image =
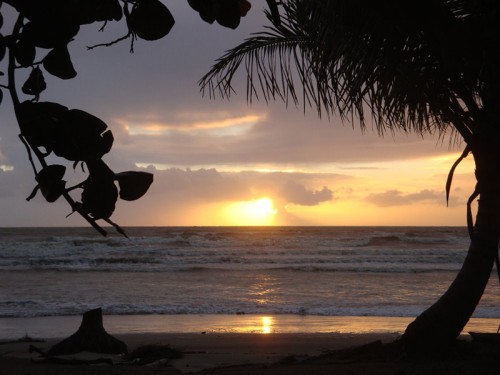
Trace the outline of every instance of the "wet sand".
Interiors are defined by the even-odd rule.
[[[106,364],[94,365],[75,365],[32,362],[40,358],[38,354],[29,352],[29,345],[33,344],[42,349],[47,349],[59,340],[53,338],[42,343],[30,343],[26,342],[4,343],[0,344],[0,374],[47,375],[82,375],[86,374],[109,375],[119,374],[132,375],[197,373],[206,374],[266,374],[270,375],[287,374],[332,374],[380,374],[401,375],[424,374],[489,375],[500,375],[500,357],[496,355],[467,355],[439,360],[417,361],[368,359],[359,361],[331,359],[322,355],[330,351],[362,345],[378,340],[389,342],[397,338],[398,334],[382,333],[359,334],[337,333],[289,333],[263,334],[241,333],[212,333],[119,334],[115,336],[127,343],[129,351],[144,345],[168,345],[183,352],[183,358],[167,361],[161,361],[148,366],[135,366],[122,364],[123,358],[117,355],[103,355],[91,353],[82,353],[63,357],[82,359],[108,358],[113,361],[113,365]]]

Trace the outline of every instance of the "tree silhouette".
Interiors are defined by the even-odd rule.
[[[228,98],[233,90],[231,84],[238,69],[246,69],[248,101],[261,96],[267,101],[278,99],[313,108],[320,114],[338,114],[343,119],[365,126],[367,113],[381,135],[399,130],[421,134],[438,134],[442,137],[451,135],[451,142],[461,139],[465,145],[464,152],[451,169],[446,186],[448,199],[454,168],[470,153],[475,159],[477,185],[467,204],[467,219],[471,240],[467,256],[457,277],[442,297],[408,326],[401,341],[408,352],[432,351],[449,343],[459,335],[479,302],[490,276],[495,259],[498,268],[498,248],[500,236],[500,78],[500,2],[488,0],[427,0],[411,1],[335,0],[267,0],[269,10],[264,11],[271,25],[226,53],[200,81],[201,87],[212,96],[218,94]],[[471,203],[479,197],[475,225],[472,220]]]
[[[70,109],[59,103],[39,101],[47,87],[44,77],[47,73],[64,80],[72,79],[77,75],[67,45],[77,37],[82,25],[102,23],[100,30],[104,31],[108,22],[125,22],[128,31],[124,36],[110,42],[89,47],[110,46],[121,41],[130,40],[131,53],[137,39],[150,41],[160,39],[167,35],[176,21],[167,6],[158,0],[4,0],[0,5],[6,4],[17,12],[17,18],[10,35],[0,35],[0,61],[7,58],[7,84],[0,85],[0,102],[5,89],[10,94],[20,130],[20,139],[24,143],[35,176],[36,186],[27,199],[32,199],[39,190],[48,202],[53,202],[61,197],[67,201],[72,211],[80,215],[101,234],[106,235],[106,231],[96,221],[103,220],[112,225],[125,236],[125,231],[110,219],[118,198],[125,200],[135,200],[144,195],[153,181],[153,174],[137,171],[113,172],[101,158],[111,150],[114,138],[104,121],[81,109]],[[210,23],[216,21],[222,26],[236,28],[250,7],[250,3],[245,0],[188,0],[189,5],[198,12],[203,20]],[[88,178],[73,186],[67,188],[65,178],[66,166],[59,164],[50,164],[48,159],[49,154],[73,163],[73,168],[81,167]],[[17,85],[18,72],[26,69],[30,73],[19,91]],[[76,191],[82,192],[79,200],[71,196]]]

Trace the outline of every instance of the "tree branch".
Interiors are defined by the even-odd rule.
[[[91,50],[98,47],[109,47],[122,41],[132,36],[132,33],[130,32],[125,35],[111,42],[98,44],[91,46],[87,46],[87,50]]]

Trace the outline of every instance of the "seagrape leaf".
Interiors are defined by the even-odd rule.
[[[80,24],[90,24],[97,21],[120,21],[123,15],[123,12],[119,0],[79,0],[75,6],[78,10],[78,18]]]
[[[145,194],[149,188],[153,181],[153,174],[145,172],[137,171],[128,171],[124,172],[116,173],[115,178],[118,182],[119,186],[119,195],[121,199],[129,201],[137,200]]]
[[[216,20],[221,25],[229,28],[236,29],[240,23],[240,18],[245,16],[252,6],[247,0],[188,0],[188,2],[193,9],[199,12],[201,18],[208,23],[212,23]]]
[[[242,17],[246,16],[246,15],[251,8],[251,3],[246,0],[238,0],[239,7],[240,11],[240,17]]]
[[[41,19],[37,18],[36,20],[28,22],[23,28],[22,35],[22,39],[30,42],[37,47],[50,49],[62,45],[66,45],[78,32],[80,27],[76,22],[69,18],[53,19],[55,17],[49,17]]]
[[[98,181],[86,181],[84,185],[82,194],[81,196],[82,204],[86,212],[93,218],[97,220],[100,219],[106,219],[110,217],[114,211],[116,202],[118,195],[118,188],[112,183],[101,183]]]
[[[36,180],[39,184],[39,186],[43,195],[48,202],[54,202],[61,196],[64,191],[66,182],[62,180],[64,176],[66,168],[61,165],[49,165],[44,168],[40,171],[36,177]]]
[[[189,5],[195,10],[199,12],[200,18],[206,22],[212,24],[215,20],[216,16],[213,7],[212,1],[202,0],[188,0]]]
[[[89,171],[89,177],[83,182],[83,191],[81,197],[81,201],[85,211],[95,219],[108,219],[114,211],[116,202],[118,198],[118,190],[114,183],[114,172],[100,159],[87,162],[87,164]]]
[[[216,21],[221,25],[232,29],[236,29],[240,22],[240,13],[239,6],[236,2],[232,2],[227,4],[219,9],[216,15]]]
[[[25,18],[32,20],[38,17],[43,17],[49,1],[25,0],[21,1],[17,1],[11,2],[11,6],[12,6],[16,9],[18,13],[22,13]]]
[[[199,12],[202,7],[204,3],[208,3],[208,1],[198,0],[188,0],[188,3],[191,7],[193,9],[198,12]]]
[[[64,119],[63,124],[59,129],[57,136],[57,143],[53,149],[56,155],[72,161],[86,161],[90,159],[99,159],[111,149],[114,139],[110,130],[106,130],[107,126],[102,120],[84,111],[76,109],[69,110]]]
[[[169,33],[175,22],[174,18],[167,7],[158,0],[140,0],[133,8],[127,20],[129,27],[136,35],[142,39],[150,41],[160,39]]]
[[[0,35],[0,61],[2,61],[5,56],[6,52],[6,43],[5,39],[1,33]],[[0,14],[1,16],[1,12]]]
[[[251,6],[249,2],[245,0],[222,0],[219,7],[216,8],[216,21],[221,25],[232,29],[236,29],[239,26],[241,17],[246,15]]]
[[[40,102],[34,103],[30,101],[26,101],[20,104],[20,119],[19,123],[22,134],[31,146],[36,147],[44,147],[47,152],[51,152],[54,146],[57,142],[57,135],[69,109],[59,104],[51,102]]]
[[[64,176],[66,169],[66,167],[62,165],[55,164],[53,165],[49,165],[44,168],[37,174],[36,178],[37,182],[42,183],[48,182],[50,181],[61,180]]]
[[[14,49],[14,53],[16,61],[23,67],[30,66],[34,61],[36,54],[36,49],[33,43],[28,40],[21,39],[21,40],[17,42]]]
[[[69,79],[74,78],[77,74],[73,66],[67,46],[68,45],[60,46],[54,48],[47,54],[43,60],[43,66],[47,72],[62,79]]]
[[[28,95],[32,95],[37,96],[47,88],[46,83],[44,79],[43,72],[38,67],[34,67],[31,72],[30,75],[22,87],[22,92]]]
[[[115,178],[115,174],[109,167],[102,159],[93,159],[86,162],[89,173],[89,175],[92,179],[102,181],[113,182]]]

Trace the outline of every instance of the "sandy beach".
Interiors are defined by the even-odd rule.
[[[182,352],[182,358],[168,361],[161,361],[145,366],[124,365],[122,356],[81,353],[63,358],[68,359],[72,358],[83,359],[110,358],[114,364],[77,365],[46,363],[35,363],[41,358],[37,353],[29,353],[29,346],[34,345],[43,350],[47,349],[59,340],[51,339],[44,342],[13,342],[0,344],[0,374],[47,375],[119,374],[132,375],[196,373],[205,374],[267,374],[271,375],[286,374],[437,374],[487,374],[496,375],[500,374],[500,357],[497,350],[475,350],[437,360],[417,361],[407,361],[403,359],[384,360],[380,358],[354,360],[350,359],[342,360],[326,355],[331,351],[367,344],[379,340],[390,342],[399,336],[395,333],[350,334],[344,333],[288,333],[262,334],[240,333],[174,333],[158,334],[149,333],[145,334],[123,334],[115,336],[127,343],[129,351],[145,345],[168,345]],[[464,336],[463,340],[470,340]]]

